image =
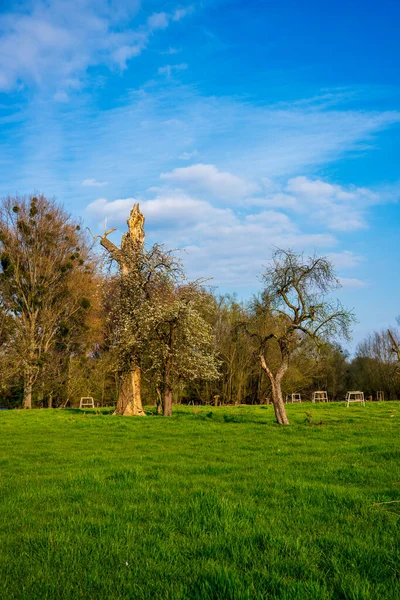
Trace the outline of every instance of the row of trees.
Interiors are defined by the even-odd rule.
[[[285,394],[297,391],[307,394],[316,389],[326,389],[331,399],[341,399],[347,388],[363,389],[368,395],[382,389],[388,398],[398,396],[400,380],[397,368],[398,349],[396,332],[373,334],[359,346],[351,363],[335,340],[348,337],[354,316],[331,297],[338,284],[329,260],[322,257],[305,258],[290,251],[278,250],[264,275],[262,293],[244,305],[233,297],[213,295],[202,280],[189,281],[177,255],[158,244],[145,246],[144,218],[136,204],[127,220],[128,230],[117,247],[108,237],[114,230],[92,237],[55,202],[40,196],[5,198],[0,206],[0,403],[12,406],[63,406],[76,404],[82,395],[91,395],[103,405],[115,405],[117,414],[144,415],[143,404],[155,404],[164,415],[171,415],[173,402],[216,403],[259,403],[271,398],[278,423],[288,423],[283,399]],[[95,248],[98,237],[105,252],[103,258]]]

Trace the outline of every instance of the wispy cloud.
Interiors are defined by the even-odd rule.
[[[160,29],[164,29],[168,26],[171,16],[164,12],[160,12],[158,13],[154,13],[148,18],[147,23],[150,30],[153,31]]]
[[[100,182],[102,181],[98,181],[92,178],[87,179],[83,180],[82,185],[88,187],[102,187],[106,186],[108,182],[106,181]]]
[[[179,159],[187,161],[195,157],[199,154],[197,150],[192,150],[194,151],[186,151],[182,153],[179,157]]]
[[[167,48],[169,49],[160,52],[160,54],[167,55],[173,55],[177,54],[181,51],[179,48],[171,47]]]
[[[364,257],[351,251],[346,250],[338,253],[328,253],[327,257],[333,264],[336,269],[342,270],[356,267],[360,265],[365,259]]]
[[[159,230],[162,229],[163,238],[170,246],[186,248],[185,261],[192,276],[204,276],[213,277],[215,284],[243,289],[254,284],[269,259],[273,246],[291,247],[296,249],[332,247],[337,242],[330,233],[305,233],[286,215],[277,211],[270,210],[251,215],[236,214],[231,208],[221,208],[182,192],[171,193],[166,190],[160,192],[156,197],[149,200],[140,199],[140,206],[146,217],[146,226],[150,241],[159,237]],[[115,225],[124,224],[132,206],[139,199],[130,197],[111,201],[101,197],[87,207],[87,215],[100,222],[106,216]]]
[[[180,7],[175,10],[172,14],[172,19],[175,21],[179,21],[186,17],[187,16],[193,13],[195,9],[194,5],[189,5],[185,7]]]
[[[170,172],[161,174],[161,179],[169,183],[186,187],[191,190],[212,195],[220,200],[226,199],[230,201],[235,201],[235,199],[242,199],[259,191],[259,187],[256,183],[249,182],[231,173],[218,170],[214,165],[198,163],[187,167],[176,168]]]
[[[192,11],[192,7],[174,9],[171,13],[159,12],[149,16],[146,23],[141,23],[139,14],[140,0],[114,0],[110,2],[106,0],[50,0],[46,2],[39,0],[31,4],[27,1],[19,4],[17,10],[0,16],[0,91],[10,91],[22,85],[32,85],[46,87],[56,85],[63,90],[57,92],[60,99],[62,93],[66,94],[75,81],[84,78],[87,68],[102,65],[112,68],[125,69],[128,61],[137,56],[148,46],[152,34],[180,20]]]
[[[174,72],[176,72],[183,71],[188,69],[188,65],[185,63],[181,63],[179,64],[173,64],[175,65],[168,64],[161,67],[159,67],[158,72],[160,74],[168,76],[166,77],[171,77]]]
[[[364,288],[368,286],[368,283],[364,281],[357,278],[348,278],[340,277],[339,280],[343,288],[348,289],[357,289]]]
[[[148,189],[146,194],[114,200],[100,198],[89,204],[87,211],[88,218],[99,219],[106,217],[116,225],[123,224],[133,204],[139,201],[147,220],[147,229],[150,239],[158,239],[161,229],[163,238],[170,246],[187,248],[186,263],[192,275],[214,276],[217,284],[238,289],[251,286],[270,258],[273,247],[290,247],[297,250],[327,254],[339,272],[355,268],[363,261],[363,257],[349,250],[334,251],[340,240],[330,232],[351,232],[366,225],[365,213],[366,208],[380,201],[379,195],[369,189],[352,186],[345,187],[326,181],[299,176],[284,183],[263,178],[260,182],[249,181],[232,173],[219,170],[215,165],[199,163],[160,174],[161,185]],[[358,278],[340,277],[342,285],[345,289],[365,287],[366,283]],[[266,196],[260,200],[259,193],[264,185]]]
[[[331,230],[340,231],[354,231],[368,227],[365,216],[365,212],[368,207],[377,204],[381,201],[379,195],[370,189],[353,186],[345,187],[316,179],[312,179],[305,176],[299,176],[289,180],[285,186],[281,186],[280,190],[268,195],[258,202],[267,206],[281,209],[301,215],[306,215],[310,222],[316,222]]]
[[[132,93],[124,104],[100,113],[83,104],[70,106],[60,102],[61,109],[43,103],[7,116],[8,127],[13,130],[8,143],[3,143],[3,158],[0,164],[0,193],[7,193],[9,179],[21,193],[40,188],[61,198],[81,197],[81,202],[94,200],[92,195],[82,196],[82,182],[89,172],[96,181],[108,181],[110,191],[114,197],[128,197],[156,185],[162,172],[167,176],[161,181],[171,187],[183,187],[197,194],[201,186],[205,195],[221,185],[224,205],[229,204],[227,189],[232,191],[232,202],[237,203],[238,191],[249,193],[248,185],[262,188],[252,198],[252,204],[287,211],[299,211],[302,204],[311,208],[311,194],[304,198],[305,185],[318,186],[317,178],[296,179],[299,175],[348,156],[366,143],[373,145],[375,135],[400,121],[400,113],[389,111],[383,112],[312,108],[312,103],[304,110],[289,105],[285,109],[268,106],[255,106],[235,99],[202,97],[189,87],[170,85],[159,88],[150,86]],[[362,209],[353,223],[358,227],[365,224],[364,205],[376,200],[362,188],[341,190],[333,186],[334,196],[328,194],[328,202],[341,207],[340,193],[351,193],[357,197],[356,210]],[[202,159],[201,166],[189,165],[187,171],[180,171],[181,160],[195,158],[193,147]],[[343,226],[343,212],[331,222]],[[46,132],[46,145],[36,142]],[[226,180],[231,175],[231,184],[226,187]],[[292,179],[291,190],[286,185]]]

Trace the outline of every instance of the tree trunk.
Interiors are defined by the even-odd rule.
[[[176,322],[171,322],[170,325],[168,347],[168,353],[165,361],[163,378],[164,382],[164,386],[163,387],[164,391],[163,416],[172,416],[172,389],[170,384],[171,378],[172,364],[172,354],[174,349],[175,331]]]
[[[160,388],[158,386],[156,389],[157,396],[156,403],[156,413],[157,415],[161,415],[163,413],[163,409],[162,406],[163,406]]]
[[[30,381],[26,381],[24,385],[23,398],[23,408],[27,409],[31,409],[32,407],[32,385]]]
[[[270,379],[272,391],[272,398],[277,424],[288,425],[289,423],[282,395],[281,386],[281,380],[288,367],[287,361],[283,360],[275,376],[267,365],[265,359],[264,355],[260,355],[261,366]]]
[[[24,377],[23,403],[22,406],[25,409],[32,409],[32,394],[34,378],[31,368],[27,367]]]
[[[172,389],[167,385],[166,384],[164,394],[164,398],[163,415],[166,416],[172,416]]]
[[[144,228],[144,217],[139,208],[139,204],[135,203],[131,211],[127,223],[129,232],[123,235],[120,249],[115,245],[106,237],[116,229],[107,230],[101,237],[100,243],[109,253],[111,257],[119,264],[120,270],[123,277],[129,274],[130,268],[130,262],[128,259],[133,257],[131,243],[136,250],[142,250],[144,246],[145,235]],[[141,394],[141,370],[138,365],[124,375],[118,398],[116,410],[113,414],[121,414],[127,416],[136,415],[145,416],[142,405]]]
[[[114,413],[126,416],[145,416],[145,413],[143,409],[141,397],[141,370],[139,366],[134,366],[129,372],[124,375],[120,390],[116,409]]]
[[[281,381],[276,379],[271,380],[273,404],[276,418],[278,424],[288,425],[289,421],[287,417],[286,411],[282,395],[281,386]]]
[[[51,391],[48,397],[48,403],[47,407],[49,408],[53,408],[53,395]]]

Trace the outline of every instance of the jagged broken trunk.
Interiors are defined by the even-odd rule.
[[[116,409],[114,413],[126,416],[145,416],[145,413],[143,409],[141,395],[141,370],[139,366],[134,366],[131,370],[123,375]]]
[[[145,237],[144,226],[144,217],[139,208],[139,204],[135,204],[132,209],[129,217],[127,221],[128,228],[128,232],[124,234],[121,243],[121,249],[116,246],[106,237],[116,229],[112,229],[105,232],[103,236],[100,236],[101,245],[108,251],[112,259],[118,263],[122,278],[129,275],[135,260],[135,254],[143,251]],[[144,416],[141,395],[141,368],[137,364],[124,374],[121,383],[117,407],[114,414],[119,414],[127,416]]]

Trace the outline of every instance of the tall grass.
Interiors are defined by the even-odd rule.
[[[53,410],[0,412],[1,502],[0,597],[5,600],[228,599],[334,599],[369,600],[400,598],[399,569],[399,504],[391,501],[400,499],[399,428],[400,404],[386,402],[367,406],[307,405],[287,406],[292,425],[283,429],[274,424],[272,407],[204,408],[176,408],[172,419],[150,415],[146,418],[115,417],[104,411]]]

